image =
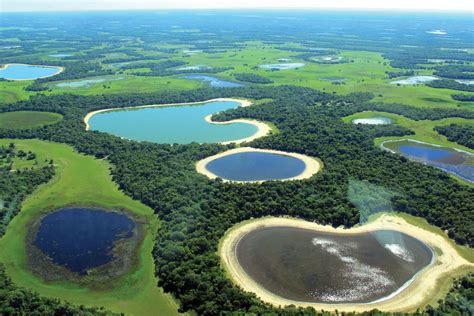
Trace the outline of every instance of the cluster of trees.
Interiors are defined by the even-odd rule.
[[[474,92],[474,85],[471,85],[463,84],[455,80],[451,79],[439,79],[441,80],[436,80],[426,83],[426,85],[431,87],[434,88],[440,88],[456,90],[470,92]]]
[[[474,79],[474,66],[470,65],[446,65],[444,66],[439,66],[435,68],[437,70],[434,72],[434,76],[435,75],[446,78],[457,79]]]
[[[445,126],[438,126],[433,129],[441,134],[447,136],[448,140],[460,144],[469,148],[474,149],[474,125],[465,125],[452,124]]]
[[[454,94],[450,96],[455,100],[465,102],[474,102],[474,95],[464,94]]]
[[[99,315],[118,315],[106,310],[102,308],[79,306],[53,298],[48,298],[41,296],[36,292],[23,288],[17,287],[7,275],[4,266],[0,262],[0,315],[62,315],[67,316],[82,315],[86,316]]]
[[[113,71],[108,69],[103,69],[99,62],[88,62],[78,61],[76,62],[59,63],[61,64],[59,65],[64,67],[64,71],[57,75],[45,78],[35,80],[30,86],[26,87],[26,90],[31,91],[41,91],[48,90],[47,84],[51,82],[63,80],[81,79],[86,77],[108,75],[113,74]]]
[[[408,71],[387,71],[385,72],[387,75],[389,79],[391,79],[404,76],[411,76],[415,75],[415,71],[411,70],[406,70]]]
[[[50,180],[54,174],[54,168],[51,164],[41,168],[35,168],[16,170],[12,170],[12,161],[15,157],[21,159],[35,159],[34,153],[29,153],[19,150],[15,150],[15,146],[12,142],[9,146],[1,146],[0,149],[0,238],[4,234],[9,223],[20,210],[21,204],[25,197],[33,191],[37,186]]]
[[[168,73],[168,69],[171,68],[181,66],[187,64],[187,63],[183,61],[170,60],[166,60],[158,63],[146,63],[148,68],[152,69],[151,70],[150,72],[141,72],[133,73],[134,75],[141,76],[162,76],[165,74],[163,73]],[[137,65],[129,65],[134,67],[135,69]]]
[[[238,81],[254,83],[259,84],[270,84],[274,82],[270,79],[266,77],[259,75],[251,73],[237,73],[233,75]]]
[[[439,302],[438,308],[434,308],[430,306],[426,306],[425,313],[429,315],[472,315],[474,312],[474,273],[467,274],[468,275],[456,280],[453,286],[445,298]]]
[[[411,132],[401,126],[363,126],[343,123],[341,118],[365,110],[397,111],[419,119],[442,116],[473,115],[462,110],[450,109],[415,109],[400,105],[384,107],[370,102],[372,95],[361,93],[338,96],[307,88],[291,86],[252,86],[232,89],[201,89],[188,91],[122,95],[118,94],[88,96],[68,95],[40,96],[1,108],[0,111],[23,110],[39,110],[57,112],[65,116],[61,122],[32,131],[14,130],[0,130],[0,137],[38,138],[70,144],[81,152],[99,157],[107,157],[113,165],[112,176],[124,192],[154,209],[161,222],[153,253],[159,285],[179,299],[182,311],[194,310],[199,314],[215,315],[227,312],[297,314],[310,314],[315,312],[291,307],[281,309],[265,304],[252,294],[243,292],[228,279],[221,267],[217,251],[219,240],[230,227],[246,219],[268,215],[287,215],[334,226],[352,226],[360,221],[360,211],[348,199],[349,183],[353,180],[367,182],[394,191],[391,201],[395,211],[401,211],[425,218],[431,223],[447,231],[449,236],[461,244],[474,245],[473,220],[474,189],[460,184],[442,171],[381,150],[373,145],[373,138],[383,136],[402,136]],[[272,122],[279,129],[279,133],[253,141],[251,146],[301,153],[321,158],[324,164],[323,170],[308,180],[244,185],[224,183],[218,180],[211,180],[195,172],[194,164],[198,160],[232,147],[215,144],[170,145],[128,141],[100,132],[85,131],[82,117],[89,111],[120,106],[199,101],[217,97],[237,97],[273,100],[264,104],[231,110],[215,115],[215,120],[225,120],[243,117]]]

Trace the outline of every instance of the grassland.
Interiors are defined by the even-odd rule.
[[[21,212],[12,220],[5,235],[0,241],[0,261],[5,264],[7,273],[18,286],[34,289],[42,295],[64,299],[74,303],[86,305],[102,306],[113,311],[134,315],[176,315],[177,305],[170,296],[166,295],[157,286],[157,281],[154,275],[154,263],[151,255],[155,233],[160,224],[151,209],[121,193],[111,179],[109,173],[109,164],[104,160],[97,160],[92,157],[78,154],[70,147],[66,145],[36,140],[17,140],[1,139],[0,145],[7,145],[14,141],[18,150],[31,151],[36,153],[39,161],[54,159],[57,175],[48,183],[39,187],[35,192],[24,201]],[[69,283],[46,283],[28,270],[26,263],[26,256],[24,244],[25,240],[27,223],[46,211],[68,205],[94,206],[113,209],[124,208],[142,216],[146,218],[149,224],[145,226],[146,234],[145,239],[140,249],[140,259],[138,265],[119,279],[116,286],[106,291],[96,291]]]
[[[457,148],[474,154],[474,150],[461,145],[454,142],[448,141],[446,137],[438,133],[434,129],[435,126],[443,126],[451,124],[470,125],[474,125],[474,120],[470,120],[461,118],[449,118],[433,121],[427,120],[415,121],[400,115],[383,112],[367,111],[345,117],[343,120],[348,123],[355,119],[362,118],[368,118],[381,116],[390,118],[394,124],[398,124],[414,131],[416,135],[411,135],[403,137],[402,138],[406,138],[430,143]],[[401,137],[383,137],[375,140],[375,145],[380,145],[383,141],[396,139],[400,139]]]
[[[234,80],[233,73],[252,73],[266,77],[274,81],[274,85],[288,84],[309,87],[332,93],[344,94],[361,91],[374,93],[377,101],[401,103],[419,107],[451,107],[472,108],[472,104],[468,102],[459,102],[452,99],[450,95],[459,92],[454,90],[433,88],[422,85],[410,85],[398,86],[390,83],[393,79],[388,79],[385,72],[398,70],[391,67],[388,60],[384,59],[380,53],[357,51],[342,51],[337,55],[352,62],[347,63],[333,64],[319,64],[306,61],[296,57],[298,53],[280,50],[275,47],[256,42],[248,42],[246,47],[241,50],[230,50],[220,53],[212,53],[200,52],[192,54],[175,54],[169,56],[176,60],[186,61],[189,65],[204,65],[214,67],[233,67],[234,69],[214,75],[225,80]],[[208,85],[199,81],[183,79],[178,76],[156,77],[142,77],[130,75],[135,72],[148,70],[143,68],[139,69],[126,70],[122,75],[126,79],[96,84],[90,87],[78,88],[61,88],[50,86],[51,91],[46,91],[45,94],[69,93],[88,95],[107,93],[150,92],[191,89]],[[8,103],[27,98],[35,93],[23,90],[31,82],[0,82],[0,103]],[[292,62],[302,62],[306,65],[298,69],[274,71],[257,67],[261,64],[278,63],[279,58],[290,58]],[[324,77],[338,77],[348,79],[343,83],[337,85],[325,80]],[[416,74],[423,75],[432,75],[432,70],[421,70]],[[190,47],[167,45],[162,47],[186,49]]]
[[[46,125],[54,124],[55,123],[62,119],[62,115],[55,113],[44,112],[28,111],[19,111],[15,112],[1,113],[0,116],[0,128],[7,129],[28,129],[40,127]]]

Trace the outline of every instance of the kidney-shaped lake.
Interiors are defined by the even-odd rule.
[[[432,262],[433,254],[430,248],[420,241],[400,232],[389,230],[382,230],[369,233],[349,234],[337,234],[292,227],[266,227],[253,230],[241,237],[235,247],[235,253],[239,264],[250,277],[267,291],[286,299],[303,302],[326,303],[366,303],[381,300],[395,293],[408,284],[418,272]]]
[[[155,107],[144,107],[136,109],[107,111],[94,114],[88,121],[90,129],[109,133],[121,137],[132,140],[172,144],[185,144],[194,142],[203,143],[214,143],[236,141],[250,137],[257,133],[258,129],[255,125],[243,122],[236,122],[228,124],[213,124],[206,121],[205,117],[217,112],[239,107],[240,103],[236,101],[213,101],[199,104]]]

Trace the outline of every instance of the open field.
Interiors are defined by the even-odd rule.
[[[5,235],[0,241],[1,252],[0,261],[5,264],[7,274],[12,278],[16,285],[33,289],[37,291],[42,295],[64,299],[74,303],[92,306],[102,306],[113,311],[126,313],[132,315],[154,315],[161,313],[168,315],[177,314],[177,305],[170,296],[166,295],[157,286],[157,281],[154,275],[154,265],[151,253],[154,241],[154,235],[160,225],[151,209],[121,193],[110,178],[109,171],[110,166],[105,160],[97,160],[92,157],[82,155],[74,152],[72,148],[66,145],[35,140],[15,140],[1,139],[0,145],[7,145],[11,142],[15,143],[18,149],[35,152],[40,160],[53,159],[56,166],[57,173],[54,179],[38,188],[23,204],[21,212],[12,220]],[[149,223],[145,228],[146,232],[145,239],[141,247],[139,264],[119,279],[115,285],[109,291],[96,291],[68,283],[47,284],[27,270],[24,244],[25,240],[27,223],[44,212],[69,205],[93,206],[113,209],[124,208],[147,218]]]
[[[416,140],[435,144],[437,145],[454,147],[474,154],[474,150],[453,142],[447,140],[445,136],[438,133],[433,128],[437,126],[443,126],[452,124],[467,125],[473,125],[474,121],[461,118],[448,118],[434,121],[426,120],[415,121],[400,115],[384,112],[368,111],[351,115],[344,118],[343,121],[350,123],[352,120],[360,118],[368,118],[381,116],[390,118],[393,122],[393,124],[397,124],[415,131],[415,135],[410,135],[402,137],[382,137],[375,140],[375,145],[380,145],[383,141],[403,138]]]
[[[361,312],[373,309],[395,312],[411,312],[422,306],[429,304],[436,305],[439,298],[445,295],[455,276],[459,276],[474,270],[474,252],[470,249],[456,246],[445,234],[438,229],[431,227],[427,229],[428,224],[421,226],[415,217],[408,216],[408,220],[403,217],[385,213],[372,217],[367,224],[349,229],[335,228],[297,219],[287,218],[267,217],[245,221],[229,229],[219,244],[219,253],[221,257],[221,262],[229,277],[237,284],[247,291],[254,292],[263,300],[277,306],[293,304],[304,307],[310,306],[320,310],[334,310],[352,312],[352,311]],[[277,227],[279,226],[287,226],[343,234],[359,233],[377,230],[394,230],[408,234],[426,243],[436,250],[435,262],[421,271],[414,281],[405,289],[394,297],[376,303],[364,304],[330,304],[299,302],[285,299],[267,291],[249,277],[239,265],[235,252],[235,245],[242,236],[255,229],[265,227]]]
[[[28,129],[40,127],[46,125],[53,124],[57,122],[62,119],[62,115],[55,113],[44,112],[28,111],[19,111],[15,112],[11,112],[5,113],[0,114],[0,128],[9,129]]]

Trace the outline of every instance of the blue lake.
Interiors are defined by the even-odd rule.
[[[369,118],[361,118],[352,120],[352,123],[356,124],[371,125],[385,125],[392,124],[392,120],[390,118],[384,117],[371,117]]]
[[[70,271],[78,273],[82,275],[86,274],[87,270],[101,266],[111,261],[113,257],[112,250],[115,242],[121,239],[132,237],[135,224],[130,218],[122,214],[97,209],[83,208],[64,208],[46,215],[41,221],[34,243],[43,253],[53,260],[55,264],[66,267]]]
[[[279,63],[277,64],[267,64],[259,65],[260,68],[265,69],[286,70],[300,68],[306,65],[303,63]]]
[[[194,142],[203,143],[213,143],[233,141],[252,136],[257,132],[257,128],[254,124],[242,123],[235,123],[222,125],[212,124],[205,121],[206,116],[218,112],[239,107],[240,103],[231,101],[213,101],[207,103],[192,105],[186,105],[159,107],[153,107],[125,110],[120,110],[98,113],[90,118],[89,123],[91,130],[95,130],[109,133],[121,137],[132,140],[172,144],[185,144]]]
[[[59,53],[57,54],[52,54],[48,56],[58,58],[68,57],[72,56],[72,54],[66,53]]]
[[[205,75],[188,75],[180,77],[182,78],[203,81],[209,83],[210,86],[214,88],[232,88],[241,87],[244,85],[235,82],[227,81],[220,79],[219,78]]]
[[[74,81],[63,82],[52,85],[59,88],[79,88],[90,87],[95,85],[99,83],[109,82],[112,81],[122,80],[125,78],[123,77],[97,77],[99,78],[86,79]]]
[[[469,182],[474,183],[474,155],[466,152],[460,152],[448,147],[440,147],[429,144],[413,142],[414,141],[406,141],[386,142],[383,146],[395,151],[410,159],[424,163],[443,170],[459,177]]]
[[[223,179],[235,181],[252,181],[275,180],[289,179],[299,175],[305,170],[306,164],[301,160],[297,158],[279,154],[260,152],[242,152],[228,155],[211,161],[206,165],[206,169]]]
[[[17,64],[10,64],[4,68],[0,69],[0,78],[14,80],[32,80],[45,77],[51,76],[55,74],[60,71],[60,67],[50,67],[29,65]]]

